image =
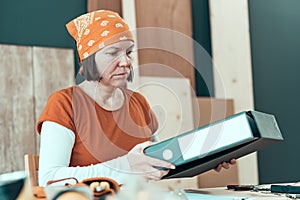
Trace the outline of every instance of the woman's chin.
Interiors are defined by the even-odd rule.
[[[127,83],[127,82],[126,78],[125,80],[114,80],[112,84],[112,86],[117,88],[120,87],[126,87]]]
[[[127,84],[127,76],[118,76],[120,77],[115,77],[111,79],[112,83],[113,86],[116,87],[125,87]]]

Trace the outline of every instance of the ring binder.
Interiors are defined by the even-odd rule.
[[[214,168],[220,163],[225,161],[228,162],[234,158],[238,158],[263,148],[272,144],[283,140],[283,138],[275,118],[273,115],[268,114],[256,111],[246,111],[231,116],[213,123],[182,134],[150,146],[144,149],[144,153],[149,156],[170,162],[176,166],[176,169],[172,170],[165,176],[162,178],[170,178],[191,177]]]

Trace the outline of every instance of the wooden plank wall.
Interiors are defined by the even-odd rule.
[[[102,9],[106,9],[119,13],[121,17],[122,15],[122,5],[121,0],[88,0],[87,3],[87,8],[88,12],[97,10]]]
[[[193,100],[197,102],[193,105],[198,107],[199,108],[194,107],[194,113],[195,127],[203,126],[214,122],[218,120],[220,120],[226,117],[234,114],[234,103],[233,99],[219,99],[207,97],[197,97],[197,98]]]
[[[194,108],[195,111],[199,110],[200,115],[197,114],[194,118],[195,122],[199,124],[199,126],[203,126],[232,115],[234,114],[234,103],[233,99],[219,99],[204,97],[199,97],[195,100],[199,103],[194,105],[199,105],[198,109]],[[239,184],[239,180],[238,171],[237,165],[233,165],[227,170],[223,169],[220,173],[213,170],[203,173],[198,176],[198,185],[200,188],[219,187],[223,187],[229,184]]]
[[[155,113],[158,119],[159,125],[157,135],[161,141],[175,136],[180,134],[191,130],[194,128],[193,115],[190,114],[193,113],[192,97],[191,90],[190,86],[189,79],[184,78],[164,77],[152,77],[140,76],[140,85],[139,91],[145,96]]]
[[[74,63],[73,50],[37,47],[29,47],[10,45],[0,45],[0,55],[2,55],[0,59],[1,66],[0,79],[2,87],[1,86],[0,100],[1,104],[0,109],[0,126],[1,130],[0,137],[0,173],[24,169],[24,164],[23,160],[24,154],[37,154],[39,151],[39,139],[35,129],[35,124],[46,102],[49,95],[55,90],[65,87],[74,83]]]
[[[150,77],[140,76],[140,83],[141,85],[139,91],[145,96],[156,115],[159,123],[159,127],[156,133],[156,137],[161,141],[188,131],[194,129],[193,115],[190,114],[193,113],[192,97],[196,94],[192,94],[189,79],[185,78],[163,77]],[[189,178],[182,178],[161,180],[155,184],[167,189],[170,188],[193,188],[197,187],[197,177],[193,177]]]
[[[35,123],[36,123],[43,110],[49,96],[49,95],[55,91],[69,86],[74,85],[75,81],[74,72],[74,61],[73,50],[67,49],[63,49],[43,47],[33,47],[33,61],[34,83],[35,107]],[[37,138],[36,143],[37,141],[36,147],[38,153],[39,148],[40,142],[39,135],[36,135]]]
[[[0,80],[1,85],[0,100],[1,104],[0,109],[0,127],[1,131],[0,136],[0,173],[8,172],[16,170],[21,170],[23,166],[23,152],[34,153],[35,151],[35,146],[34,118],[33,95],[33,83],[32,58],[31,60],[32,52],[30,47],[4,45],[0,45],[0,61],[1,65]]]
[[[191,94],[195,88],[194,68],[192,34],[191,11],[191,4],[189,0],[184,0],[180,1],[174,0],[161,0],[154,3],[150,0],[142,0],[144,1],[135,0],[135,7],[137,35],[138,62],[139,66],[140,86],[142,90],[146,81],[150,82],[153,81],[161,86],[162,91],[157,88],[143,93],[144,95],[153,96],[149,100],[150,102],[163,107],[159,110],[165,113],[165,119],[162,118],[162,113],[157,113],[160,123],[166,123],[161,125],[162,130],[158,133],[161,139],[165,139],[192,129],[194,126],[193,122]],[[197,177],[190,178],[163,180],[158,183],[160,186],[168,188],[193,188],[197,187]],[[178,107],[182,106],[180,111]]]
[[[215,96],[218,98],[232,98],[234,101],[235,112],[239,112],[255,108],[254,106],[252,76],[251,55],[249,25],[248,2],[247,0],[239,0],[218,1],[210,0],[210,11],[212,43],[212,54],[214,62],[214,74]],[[238,160],[239,174],[240,184],[258,184],[258,178],[257,157],[255,152]]]
[[[181,77],[188,78],[193,88],[195,87],[193,52],[193,44],[191,39],[192,35],[191,8],[191,2],[188,0],[162,0],[154,2],[151,0],[136,0],[136,23],[138,31],[137,38],[138,36],[138,51],[140,71],[140,76]],[[145,34],[139,34],[144,32],[141,29],[145,27],[153,27],[150,35],[148,30]],[[154,48],[150,48],[143,44],[148,41]],[[147,67],[150,65],[156,68]],[[181,38],[185,36],[185,40]],[[158,46],[154,44],[159,44]]]

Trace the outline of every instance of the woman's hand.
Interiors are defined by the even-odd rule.
[[[148,180],[159,180],[169,172],[169,169],[175,169],[175,167],[173,164],[157,159],[150,157],[144,154],[144,149],[154,143],[150,142],[145,142],[135,146],[135,147],[128,152],[127,157],[129,164],[133,173],[139,174],[146,178]]]
[[[218,172],[220,172],[222,168],[229,169],[230,167],[230,163],[232,165],[236,164],[236,160],[235,159],[231,159],[229,163],[228,162],[224,162],[218,165],[214,170]]]

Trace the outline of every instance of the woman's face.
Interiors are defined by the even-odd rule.
[[[131,55],[134,44],[132,41],[121,41],[116,43],[111,44],[100,50],[95,54],[95,60],[101,79],[101,83],[108,86],[119,87],[123,86],[127,83],[127,78],[130,72],[131,62]]]

